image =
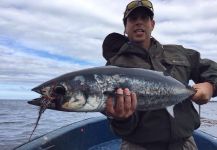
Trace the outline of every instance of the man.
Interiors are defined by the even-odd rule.
[[[153,7],[151,2],[147,0],[133,1],[127,5],[123,20],[127,37],[116,33],[112,33],[105,38],[103,45],[103,55],[106,59],[108,65],[114,65],[122,67],[134,67],[155,70],[169,73],[173,77],[178,80],[187,85],[191,79],[197,84],[193,85],[193,86],[197,92],[191,99],[187,99],[175,106],[174,109],[175,118],[171,117],[165,109],[150,111],[136,111],[136,105],[137,101],[136,94],[126,89],[117,89],[117,95],[115,103],[113,103],[113,98],[109,96],[106,106],[106,112],[109,118],[113,131],[123,139],[121,149],[138,150],[196,150],[197,148],[192,135],[193,131],[200,126],[200,119],[197,112],[193,106],[192,101],[198,104],[205,104],[213,97],[217,95],[216,84],[217,86],[217,64],[211,60],[205,59],[201,59],[198,52],[178,45],[162,45],[155,39],[151,35],[155,25]]]

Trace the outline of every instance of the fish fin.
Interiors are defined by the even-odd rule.
[[[171,76],[170,72],[167,68],[164,72],[163,70],[163,75],[166,76]]]
[[[170,115],[171,116],[174,118],[175,118],[174,113],[174,106],[176,105],[173,105],[166,108],[166,109]]]

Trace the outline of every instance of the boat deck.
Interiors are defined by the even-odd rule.
[[[108,121],[105,117],[98,117],[96,118],[92,118],[77,122],[53,131],[40,137],[36,138],[31,141],[20,146],[14,149],[21,150],[40,150],[44,149],[49,150],[119,150],[121,140],[111,132]],[[217,150],[217,138],[198,130],[194,132],[194,137],[199,150]]]

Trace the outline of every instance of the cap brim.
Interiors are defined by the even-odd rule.
[[[142,8],[147,11],[150,16],[153,16],[154,15],[153,11],[149,8],[145,6],[138,6],[134,8],[127,13],[124,17],[125,20],[133,11],[134,11],[139,8]]]

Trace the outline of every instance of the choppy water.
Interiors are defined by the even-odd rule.
[[[0,114],[0,149],[3,150],[9,150],[27,141],[28,141],[30,135],[34,127],[38,114],[38,107],[31,105],[30,105],[26,103],[28,102],[19,100],[20,101],[12,100],[0,100],[0,107],[1,105]],[[97,116],[101,116],[101,114],[99,113],[80,113],[66,112],[62,112],[50,110],[46,110],[42,116],[39,122],[39,124],[35,132],[32,137],[33,138],[40,135],[47,133],[53,130],[69,124],[75,122],[88,118]]]
[[[34,127],[38,114],[38,108],[34,106],[30,105],[25,101],[17,100],[0,100],[0,107],[1,105],[0,112],[0,150],[9,150],[27,141]],[[38,126],[33,136],[33,138],[40,135],[47,133],[53,130],[69,124],[75,122],[88,118],[92,117],[101,116],[101,113],[84,113],[62,112],[50,110],[46,110],[42,116]],[[202,124],[201,129],[217,137],[217,102],[213,102],[202,106],[201,113],[203,123]]]

